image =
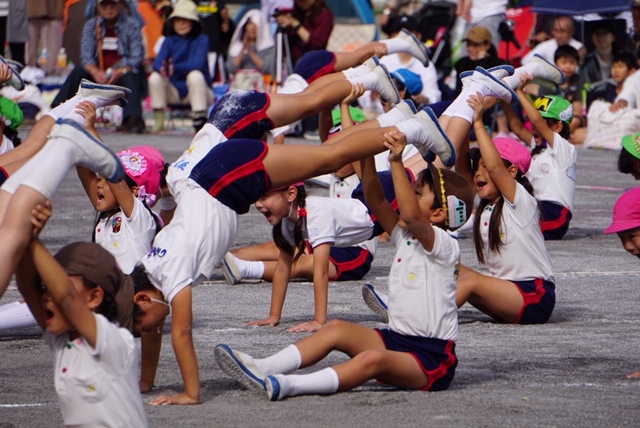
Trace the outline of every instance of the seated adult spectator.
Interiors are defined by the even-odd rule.
[[[611,22],[603,20],[593,24],[592,38],[595,49],[591,52],[587,53],[583,62],[580,66],[580,77],[582,82],[589,83],[593,83],[607,80],[610,76],[612,57],[620,50],[614,32]]]
[[[554,62],[554,56],[556,49],[560,46],[568,44],[580,52],[582,50],[581,54],[584,53],[584,47],[582,43],[573,38],[575,31],[573,21],[569,16],[558,16],[555,20],[552,29],[552,34],[553,38],[540,43],[533,48],[522,60],[523,65],[528,64],[536,53],[548,61],[552,63]]]
[[[81,65],[74,68],[66,80],[52,103],[52,108],[75,96],[82,79],[87,79],[100,84],[112,84],[122,86],[131,90],[131,94],[128,98],[128,103],[124,108],[121,130],[137,133],[144,133],[145,125],[142,116],[142,99],[146,92],[147,82],[142,67],[145,52],[140,23],[132,14],[129,4],[122,0],[98,0],[96,8],[97,15],[85,22],[81,42]]]
[[[202,33],[202,26],[197,14],[197,6],[190,0],[179,0],[175,7],[166,24],[164,34],[165,38],[158,54],[153,63],[153,71],[149,77],[149,93],[155,121],[151,132],[160,132],[164,127],[165,109],[168,104],[183,103],[189,103],[191,107],[193,126],[197,133],[207,121],[207,109],[214,102],[207,59],[209,44],[208,37]]]
[[[209,40],[208,62],[210,75],[214,82],[227,82],[227,72],[225,65],[227,54],[230,44],[231,38],[236,28],[233,21],[230,17],[225,0],[193,0],[197,5],[198,13],[203,29],[203,33],[208,36]]]
[[[239,70],[255,70],[259,71],[263,74],[268,74],[272,73],[275,62],[275,44],[266,18],[261,10],[253,9],[248,11],[242,18],[238,26],[231,39],[226,66],[229,73],[234,74]]]
[[[404,16],[413,16],[422,9],[424,5],[422,0],[388,0],[387,4],[379,18],[380,29],[386,34],[390,36],[393,31],[391,25],[395,19]]]
[[[486,69],[507,63],[499,57],[496,49],[492,42],[492,34],[488,29],[482,26],[476,26],[470,29],[463,41],[466,45],[468,56],[462,57],[455,65],[457,76],[455,98],[462,92],[462,83],[460,77],[461,73],[465,71],[472,70],[479,66]]]

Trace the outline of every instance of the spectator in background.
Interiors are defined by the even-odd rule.
[[[393,28],[391,25],[395,19],[404,16],[414,16],[421,10],[424,5],[422,0],[388,0],[388,2],[379,18],[379,24],[382,31],[390,37],[393,32]]]
[[[482,26],[490,31],[492,42],[497,52],[501,39],[499,31],[500,24],[506,20],[506,12],[508,0],[458,0],[457,4],[456,13],[459,17],[466,21],[466,25],[463,40],[467,34],[474,26]],[[463,45],[460,50],[460,56],[466,56],[467,53]]]
[[[67,56],[69,62],[75,65],[81,64],[80,47],[83,27],[86,20],[85,15],[85,11],[87,7],[88,0],[66,0],[63,15],[62,45],[65,49]]]
[[[24,65],[25,63],[25,51],[26,43],[29,38],[27,7],[27,0],[11,0],[9,3],[9,12],[7,24],[7,41],[8,41],[12,60],[16,61]]]
[[[202,26],[197,14],[197,6],[190,0],[179,0],[168,20],[164,31],[165,39],[159,52],[153,63],[153,71],[149,77],[149,90],[155,121],[152,132],[160,132],[164,127],[165,109],[168,103],[187,102],[191,104],[193,127],[197,133],[207,121],[207,109],[213,102],[213,95],[207,60],[207,53],[209,46],[208,37],[202,33]]]
[[[53,108],[75,95],[82,80],[87,79],[100,84],[112,84],[122,86],[132,90],[124,109],[121,130],[137,133],[144,133],[145,126],[142,116],[142,98],[146,94],[147,84],[146,77],[141,67],[144,57],[144,48],[140,23],[132,14],[129,4],[122,0],[98,0],[96,9],[99,14],[85,22],[81,42],[81,65],[75,67],[66,80],[52,103]]]
[[[234,74],[239,70],[256,70],[264,74],[272,73],[275,62],[275,49],[274,40],[270,30],[268,22],[261,10],[253,9],[246,12],[239,23],[237,29],[234,33],[230,44],[226,66],[229,73]]]
[[[456,98],[462,91],[461,73],[470,70],[474,70],[478,66],[487,69],[507,63],[499,57],[496,49],[492,41],[492,33],[486,28],[482,26],[475,26],[470,29],[463,41],[466,44],[467,56],[462,57],[455,65],[457,76],[455,95]]]
[[[619,50],[619,46],[616,42],[616,38],[614,32],[611,22],[602,20],[593,24],[592,38],[595,48],[593,52],[589,52],[585,57],[584,61],[580,66],[580,78],[583,83],[593,83],[607,80],[610,76],[612,58]]]
[[[57,66],[56,58],[62,46],[62,21],[64,5],[64,0],[27,0],[28,25],[29,37],[26,59],[28,66],[35,67],[39,56],[39,48],[46,49],[48,57],[46,64],[39,64],[46,74],[54,74]]]
[[[586,113],[583,109],[582,98],[583,85],[577,72],[580,59],[579,51],[570,45],[561,45],[556,50],[554,57],[554,64],[561,70],[565,76],[565,83],[560,86],[560,95],[572,104],[573,108],[573,119],[570,124],[570,128],[571,132],[582,126],[586,126]]]
[[[227,72],[225,69],[225,63],[232,36],[235,30],[235,25],[230,18],[225,0],[193,0],[196,4],[198,8],[198,15],[202,24],[204,34],[208,36],[209,40],[208,58],[209,72],[213,81],[218,82],[227,82]]]
[[[584,54],[584,47],[582,43],[574,39],[573,36],[575,31],[573,21],[569,16],[558,16],[555,20],[551,31],[553,38],[540,43],[533,48],[522,60],[522,64],[525,65],[530,62],[534,55],[537,54],[541,56],[550,63],[554,63],[554,55],[557,48],[563,45],[570,45],[577,50],[581,56]]]

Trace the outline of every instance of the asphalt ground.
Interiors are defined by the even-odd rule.
[[[327,396],[294,397],[272,404],[265,395],[242,390],[219,369],[213,357],[213,347],[221,342],[259,357],[269,355],[306,335],[285,331],[313,315],[312,284],[294,281],[289,288],[282,324],[274,328],[246,327],[245,321],[268,315],[271,284],[256,282],[229,287],[219,271],[210,281],[194,289],[194,339],[199,361],[202,394],[200,406],[145,407],[151,427],[204,426],[388,426],[409,425],[467,427],[501,426],[518,427],[607,427],[640,426],[640,380],[629,380],[624,376],[640,369],[639,260],[625,252],[617,237],[601,233],[609,224],[613,203],[623,191],[637,184],[632,177],[616,172],[616,152],[579,149],[576,203],[571,229],[563,241],[547,244],[555,268],[557,301],[553,315],[546,325],[522,326],[499,324],[467,304],[459,310],[458,370],[449,390],[435,393],[410,392],[384,387],[372,381],[353,391]],[[50,427],[62,424],[53,383],[51,352],[41,341],[38,329],[0,332],[0,427]],[[42,236],[45,243],[53,252],[69,242],[90,240],[94,212],[72,171],[53,201],[54,215]],[[384,292],[387,288],[387,276],[394,249],[390,244],[382,244],[369,275],[362,281],[331,283],[329,298],[329,316],[376,327],[383,327],[361,299],[361,284],[371,282]],[[102,137],[116,151],[132,145],[149,144],[160,149],[170,162],[188,146],[191,136],[180,132],[157,135],[127,135],[105,130]],[[145,404],[158,395],[182,392],[182,383],[167,329],[154,391],[143,396]],[[254,209],[241,217],[237,247],[262,242],[271,238],[269,226]],[[459,239],[463,263],[478,269],[471,238]],[[324,368],[347,358],[334,352],[316,367]],[[4,304],[20,298],[13,284],[2,299]]]

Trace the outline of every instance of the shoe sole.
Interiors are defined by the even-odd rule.
[[[258,378],[239,360],[235,356],[231,348],[226,345],[217,345],[214,350],[214,356],[220,368],[227,374],[248,390],[263,391],[266,389],[265,381]]]
[[[227,260],[227,257],[225,256],[222,261],[222,268],[223,272],[226,282],[230,285],[236,285],[241,281],[241,277],[236,266],[236,270]]]
[[[272,401],[278,401],[281,399],[280,394],[281,390],[279,382],[275,376],[269,375],[265,382],[266,386],[265,389],[267,392],[268,398]]]
[[[559,85],[563,85],[566,81],[566,77],[562,71],[556,66],[548,61],[540,55],[538,54],[534,54],[534,58],[538,58],[539,59],[544,63],[546,67],[551,67],[559,73],[560,77],[560,81],[558,82],[553,82]]]
[[[399,108],[405,115],[407,119],[412,117],[416,114],[418,110],[416,109],[415,105],[412,100],[408,99],[404,100],[396,105],[395,107]]]
[[[124,93],[124,98],[118,98],[112,101],[116,103],[122,107],[126,107],[128,104],[128,100],[125,98],[131,96],[131,90],[125,87],[114,85],[100,84],[84,79],[81,82],[80,89],[94,90],[117,91]]]
[[[499,80],[488,71],[481,67],[476,67],[475,71],[481,74],[486,77],[505,91],[509,94],[510,100],[504,100],[512,103],[517,102],[518,98],[517,94],[509,87],[505,84]]]
[[[387,307],[374,290],[373,286],[369,284],[365,284],[362,288],[362,296],[366,304],[370,310],[383,319],[384,323],[388,324],[389,320]]]
[[[389,83],[387,88],[385,88],[393,91],[393,96],[392,94],[393,99],[386,99],[389,98],[380,93],[382,98],[389,102],[394,106],[400,102],[401,100],[399,93],[397,89],[393,83],[391,76],[388,70],[384,64],[380,64],[374,71],[384,82],[380,83],[385,84]],[[390,94],[384,94],[387,95],[392,95]]]
[[[431,135],[435,139],[441,138],[446,144],[450,152],[449,153],[445,153],[444,147],[439,148],[437,151],[431,150],[425,155],[422,157],[428,162],[432,162],[433,153],[438,155],[445,166],[450,167],[456,164],[456,154],[454,146],[446,134],[441,127],[435,114],[429,107],[423,107],[419,113],[423,112],[429,116],[430,122],[426,123]],[[445,160],[441,154],[449,154],[449,158]]]
[[[430,58],[431,52],[429,48],[410,32],[406,29],[402,29],[401,33],[404,39],[408,41],[410,40],[418,50],[420,54],[420,57],[413,55],[422,62],[425,67],[428,67],[430,63]]]
[[[115,168],[112,174],[104,174],[105,171],[95,171],[105,176],[105,179],[110,182],[116,183],[124,179],[125,173],[121,162],[118,156],[109,148],[103,144],[73,120],[62,118],[56,119],[56,125],[59,125],[59,129],[51,131],[50,136],[64,138],[70,141],[82,150],[93,160],[101,158],[106,154],[114,160]],[[88,146],[82,145],[70,138],[64,131],[64,126],[69,126],[82,133],[93,145]]]

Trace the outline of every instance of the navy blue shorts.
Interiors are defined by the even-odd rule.
[[[0,167],[0,186],[6,181],[9,176],[9,175],[5,169],[1,166]]]
[[[383,189],[385,198],[391,205],[396,212],[398,212],[398,205],[395,193],[395,189],[393,183],[392,176],[390,171],[378,172]],[[351,197],[359,200],[366,206],[371,218],[374,223],[374,227],[372,237],[376,237],[385,232],[384,228],[377,221],[377,217],[368,206],[365,199],[363,187],[361,183],[353,190]],[[410,183],[414,184],[415,178],[409,169],[406,169],[407,175],[409,179]]]
[[[524,304],[517,319],[513,324],[541,324],[548,321],[553,311],[555,304],[555,283],[538,278],[537,279],[524,281],[511,281],[519,288],[524,300]]]
[[[238,138],[253,139],[257,140],[262,139],[265,134],[274,128],[274,122],[265,114],[270,103],[269,94],[252,91],[235,90],[228,92],[216,103],[209,116],[208,122],[215,126],[227,139]]]
[[[557,203],[549,201],[540,201],[539,204],[541,208],[541,215],[540,226],[545,240],[560,240],[567,233],[572,216],[572,214],[567,207]]]
[[[361,247],[356,246],[346,247],[338,247],[332,246],[330,249],[330,262],[336,266],[337,270],[337,275],[331,281],[343,281],[360,280],[367,274],[371,267],[373,256],[369,251]],[[313,251],[307,240],[306,244],[307,250],[311,255]]]
[[[421,390],[425,391],[437,391],[446,390],[453,379],[458,362],[455,352],[455,342],[440,339],[415,336],[409,336],[398,333],[388,329],[376,329],[383,341],[387,350],[408,353],[414,357],[428,378],[429,384]]]
[[[299,75],[307,81],[307,83],[311,83],[318,78],[336,71],[335,68],[336,56],[333,52],[325,50],[318,50],[314,51],[311,51],[303,55],[296,64],[293,71],[294,73]]]
[[[271,181],[262,162],[268,151],[267,143],[259,140],[238,139],[227,141],[214,146],[205,157],[196,164],[189,176],[212,196],[239,214],[244,214],[248,212],[251,205],[255,203],[261,196],[271,188]]]

